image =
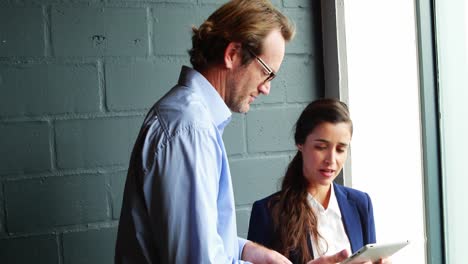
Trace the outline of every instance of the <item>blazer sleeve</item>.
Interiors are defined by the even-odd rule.
[[[335,193],[340,209],[344,226],[350,242],[353,253],[363,246],[367,244],[376,242],[376,234],[372,201],[370,197],[367,193],[341,185],[335,184]]]
[[[364,244],[372,243],[376,243],[376,238],[375,223],[374,218],[373,207],[372,202],[370,197],[366,192],[367,204],[367,233],[365,236],[367,239],[367,243]]]
[[[264,245],[266,247],[271,248],[272,244],[273,232],[273,226],[270,212],[267,205],[268,204],[267,200],[263,200],[257,201],[253,204],[249,223],[248,236],[248,240]]]

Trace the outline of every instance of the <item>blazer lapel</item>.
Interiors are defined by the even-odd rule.
[[[347,191],[341,186],[333,182],[334,185],[336,198],[341,212],[343,223],[351,245],[352,254],[359,249],[363,244],[362,233],[363,235],[362,228],[360,222],[360,217],[356,205],[354,201],[348,198]]]

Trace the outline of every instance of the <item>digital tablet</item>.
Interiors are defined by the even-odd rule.
[[[369,244],[364,246],[340,264],[350,264],[359,263],[367,261],[371,261],[373,262],[377,261],[381,258],[389,257],[410,243],[408,240],[404,241],[391,243],[383,243]]]

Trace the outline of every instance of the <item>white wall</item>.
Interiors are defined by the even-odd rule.
[[[468,99],[468,17],[468,6],[464,0],[456,0],[452,1],[436,1],[436,25],[438,52],[440,98],[442,153],[442,172],[444,180],[443,194],[444,198],[447,259],[447,263],[466,263],[466,238],[468,234],[468,213],[467,192],[468,180],[466,169],[468,142],[468,109],[467,105]]]
[[[412,244],[392,257],[394,264],[414,264],[425,263],[425,241],[422,169],[419,102],[419,92],[415,27],[415,11],[413,1],[403,0],[353,0],[344,2],[348,69],[349,103],[351,114],[355,127],[354,134],[351,145],[351,181],[345,180],[355,188],[368,192],[373,200],[374,206],[378,242],[389,242],[409,239]]]

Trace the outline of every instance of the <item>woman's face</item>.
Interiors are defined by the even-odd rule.
[[[317,188],[329,186],[337,176],[341,170],[346,160],[351,137],[350,126],[348,123],[342,122],[334,124],[329,122],[325,122],[318,125],[306,138],[304,144],[298,144],[298,149],[302,152],[303,162],[303,174],[309,183],[308,190],[310,191],[317,190]]]

